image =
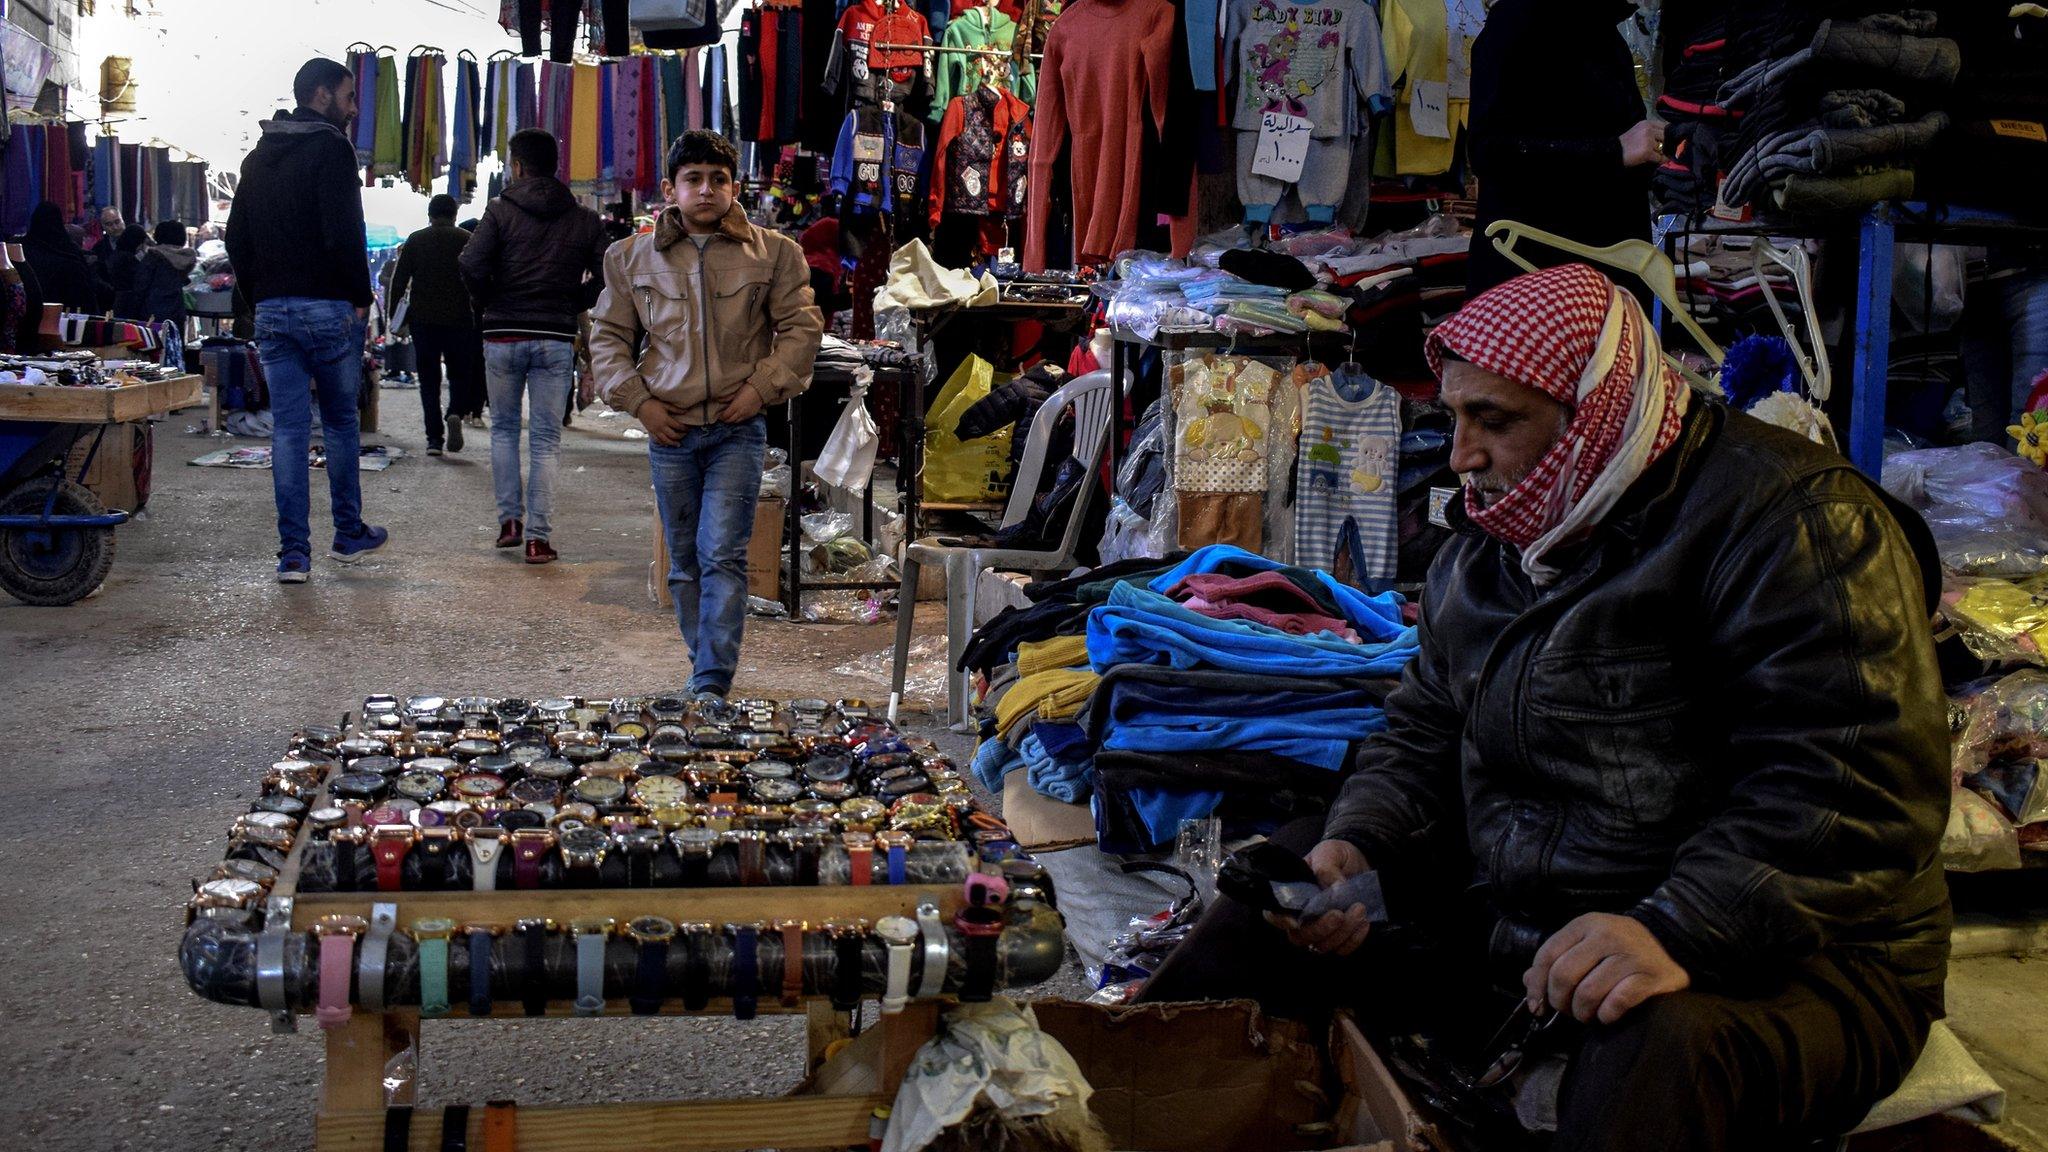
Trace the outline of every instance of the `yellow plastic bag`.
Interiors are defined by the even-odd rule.
[[[1008,428],[965,442],[956,435],[961,415],[1012,376],[996,372],[990,362],[970,355],[953,373],[935,401],[927,422],[923,467],[924,501],[946,503],[975,503],[1006,499],[1011,481],[1010,451],[1015,428]]]

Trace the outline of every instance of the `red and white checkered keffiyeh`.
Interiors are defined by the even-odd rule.
[[[1520,550],[1522,567],[1541,586],[1560,574],[1544,560],[1556,546],[1579,539],[1612,509],[1622,495],[1677,439],[1690,394],[1684,379],[1664,362],[1659,338],[1636,300],[1588,265],[1566,265],[1518,277],[1481,294],[1431,333],[1425,349],[1429,366],[1440,378],[1445,348],[1476,366],[1537,389],[1574,408],[1572,418],[1558,442],[1520,483],[1490,506],[1469,514],[1476,526]]]

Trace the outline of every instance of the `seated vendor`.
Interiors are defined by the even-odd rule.
[[[1925,529],[1840,456],[1688,392],[1634,298],[1582,264],[1520,277],[1479,297],[1432,333],[1426,350],[1456,424],[1452,464],[1464,481],[1450,514],[1458,532],[1434,561],[1421,605],[1420,650],[1387,700],[1387,731],[1361,744],[1331,812],[1283,828],[1273,839],[1306,857],[1325,890],[1370,868],[1383,880],[1385,920],[1375,924],[1363,902],[1299,922],[1222,899],[1145,987],[1147,1001],[1255,996],[1277,1014],[1306,1015],[1346,1006],[1377,1036],[1426,1035],[1469,1100],[1509,1094],[1522,1127],[1555,1124],[1557,1150],[1779,1148],[1846,1133],[1903,1080],[1942,1009],[1951,910],[1936,856],[1948,806],[1947,729],[1919,556],[1933,552]],[[1498,1088],[1478,1085],[1504,1066],[1518,1071]]]

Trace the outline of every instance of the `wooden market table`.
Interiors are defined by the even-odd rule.
[[[203,379],[197,375],[184,375],[166,379],[105,388],[10,384],[0,384],[0,420],[82,424],[126,423],[195,406],[203,402]]]

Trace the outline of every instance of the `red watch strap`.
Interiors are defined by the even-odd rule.
[[[516,886],[524,890],[539,889],[539,864],[552,846],[545,842],[515,843],[514,877]]]
[[[489,1101],[485,1108],[482,1133],[484,1152],[516,1152],[517,1142],[517,1106],[514,1101]]]
[[[385,892],[396,892],[402,889],[402,867],[412,845],[410,841],[396,838],[373,840],[373,852],[375,858],[378,890]]]
[[[850,884],[857,886],[869,886],[872,881],[872,846],[867,846],[849,848]]]
[[[353,974],[353,947],[356,939],[347,933],[336,933],[320,937],[320,972],[316,1021],[321,1029],[335,1029],[347,1023],[352,1013],[350,993]]]
[[[793,1008],[802,1005],[803,928],[801,924],[789,924],[781,927],[784,953],[783,978],[780,1001],[783,1006]]]

